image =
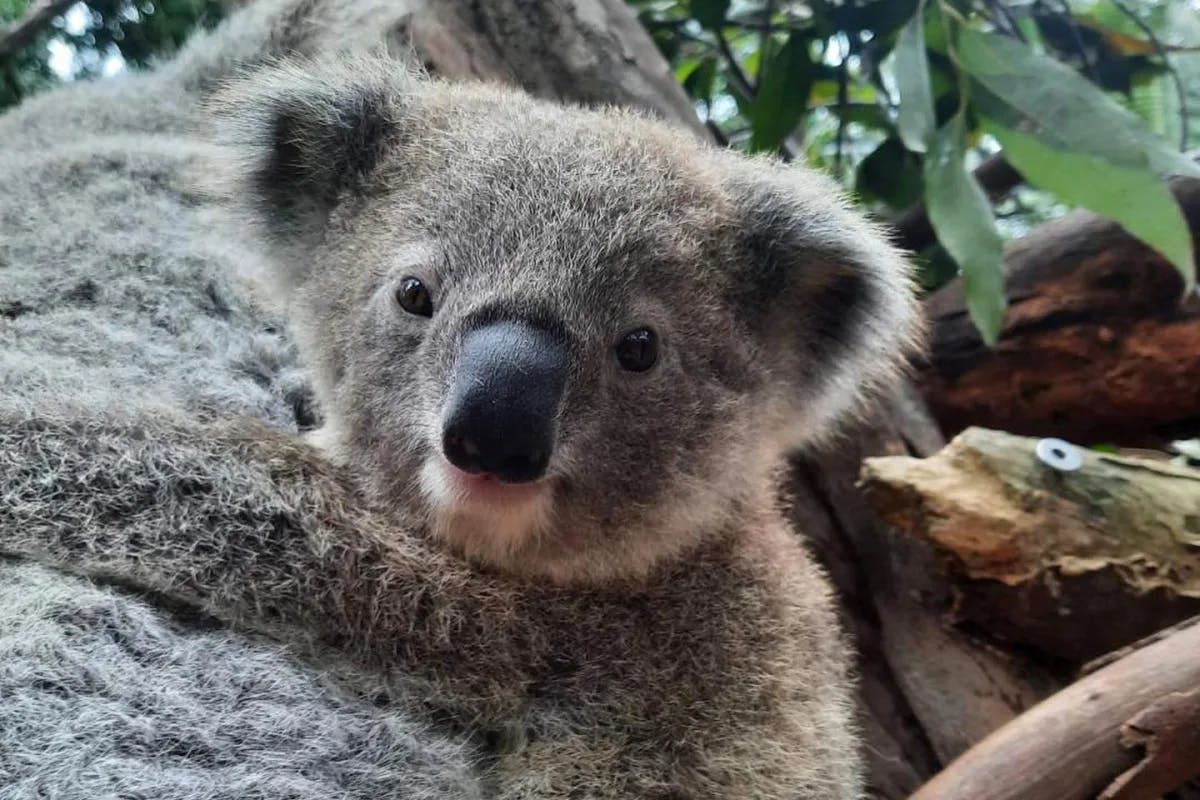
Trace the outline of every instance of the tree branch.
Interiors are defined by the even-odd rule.
[[[53,19],[62,14],[79,0],[37,0],[27,11],[22,18],[0,32],[0,61],[9,58],[31,43]]]
[[[1189,435],[1200,419],[1195,376],[1200,368],[1200,298],[1193,295],[1181,305],[1183,282],[1176,268],[1113,222],[1088,211],[1077,211],[1043,225],[1005,247],[1005,292],[1010,304],[998,346],[986,347],[970,322],[962,282],[956,279],[927,298],[924,304],[932,324],[928,358],[920,367],[919,385],[945,431],[952,434],[971,424],[1027,435],[1062,437],[1074,441],[1160,446],[1164,440]],[[1200,236],[1200,180],[1179,178],[1168,184],[1193,236]]]
[[[1127,782],[1139,764],[1153,764],[1156,753],[1147,745],[1144,759],[1132,748],[1143,744],[1130,738],[1130,729],[1146,729],[1152,720],[1188,715],[1153,729],[1152,734],[1171,736],[1174,731],[1200,729],[1200,706],[1191,694],[1200,683],[1200,624],[1192,624],[1076,682],[1010,722],[963,755],[911,797],[915,800],[1087,800],[1104,791],[1107,797],[1142,800],[1160,795],[1122,790],[1125,785],[1112,783],[1123,776]],[[1194,737],[1161,742],[1159,747],[1188,747],[1184,756],[1173,755],[1170,764],[1158,773],[1159,780],[1145,782],[1154,792],[1182,782],[1200,772],[1200,757]]]

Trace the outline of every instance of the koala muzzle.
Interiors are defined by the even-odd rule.
[[[558,412],[565,382],[568,359],[566,345],[559,334],[521,322],[503,321],[472,330],[463,338],[443,419],[442,446],[445,457],[456,467],[471,474],[490,474],[506,483],[534,482],[545,473],[554,447]]]

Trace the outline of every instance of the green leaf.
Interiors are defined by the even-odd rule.
[[[750,151],[774,150],[794,130],[807,109],[809,95],[816,73],[815,66],[809,54],[809,38],[792,32],[784,45],[764,62],[764,74],[749,114],[752,127]]]
[[[28,0],[0,0],[0,23],[5,23],[19,19],[23,16],[29,5]]]
[[[936,126],[929,67],[925,42],[922,4],[901,31],[895,49],[895,75],[900,95],[897,122],[899,134],[906,147],[913,152],[924,153]]]
[[[1010,128],[985,116],[984,126],[1002,145],[1006,157],[1031,184],[1051,192],[1065,202],[1084,207],[1115,221],[1131,234],[1159,252],[1179,270],[1189,290],[1195,283],[1192,240],[1186,220],[1170,191],[1153,171],[1144,167],[1129,167],[1112,163],[1089,153],[1058,150],[1038,138]]]
[[[723,26],[731,3],[730,0],[690,0],[689,5],[690,15],[694,18],[705,28],[715,30]]]
[[[914,12],[918,5],[918,0],[876,0],[865,3],[840,3],[832,7],[832,17],[836,28],[844,32],[853,33],[870,30],[876,37],[885,36],[902,26]]]
[[[832,115],[849,123],[857,123],[866,127],[888,132],[893,131],[894,127],[885,109],[875,104],[850,102],[845,105],[829,104],[820,106],[820,108]],[[810,102],[810,108],[816,109],[818,107]]]
[[[714,84],[718,69],[716,59],[712,57],[704,57],[682,79],[682,84],[691,97],[702,100],[706,103],[711,103],[713,94]]]
[[[971,318],[987,344],[995,345],[1002,323],[1006,304],[1002,263],[1002,241],[997,231],[990,203],[979,185],[966,169],[964,160],[966,132],[963,116],[959,113],[936,131],[930,141],[924,164],[926,205],[931,224],[941,244],[959,265],[962,274],[967,308]]]
[[[880,199],[893,209],[900,210],[920,201],[923,194],[922,172],[919,158],[912,153],[895,137],[888,137],[859,163],[856,171],[855,192],[863,199]]]
[[[1071,69],[1052,58],[1034,52],[1020,41],[963,27],[958,30],[957,61],[976,81],[1009,106],[1020,118],[1009,126],[1048,142],[1055,141],[1055,149],[1090,154],[1114,164],[1129,167],[1149,167],[1159,172],[1200,177],[1200,166],[1192,162],[1154,134],[1139,118]]]

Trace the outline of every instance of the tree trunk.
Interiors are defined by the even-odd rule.
[[[644,109],[661,118],[681,124],[703,138],[708,135],[664,58],[628,6],[616,0],[542,0],[431,0],[413,16],[408,35],[418,55],[433,72],[449,78],[494,80],[517,84],[535,96],[588,105],[614,104]]]

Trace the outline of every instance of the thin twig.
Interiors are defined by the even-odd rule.
[[[37,35],[54,19],[62,14],[79,0],[37,0],[26,12],[23,17],[0,32],[0,60],[8,59],[36,39]]]
[[[728,147],[730,143],[730,138],[724,133],[716,122],[708,118],[705,122],[705,126],[708,130],[716,143],[722,147]]]
[[[1171,76],[1176,90],[1177,100],[1179,106],[1181,130],[1180,135],[1180,150],[1186,148],[1189,135],[1189,115],[1185,88],[1177,69],[1169,59],[1165,46],[1152,29],[1131,9],[1126,6],[1121,0],[1111,0],[1114,6],[1140,29],[1153,47]]]
[[[1060,12],[1066,21],[1075,43],[1077,51],[1089,76],[1093,82],[1099,83],[1099,76],[1095,66],[1092,62],[1082,38],[1079,27],[1072,13],[1069,3],[1065,0],[1059,0]]]
[[[746,99],[752,100],[757,97],[757,85],[750,80],[741,66],[731,48],[728,39],[719,28],[715,33],[718,48],[727,62],[736,87],[742,92]]]
[[[835,167],[840,177],[842,167],[844,144],[847,121],[846,109],[848,104],[848,72],[849,46],[838,64],[838,83],[837,106],[839,111],[836,135]]]

